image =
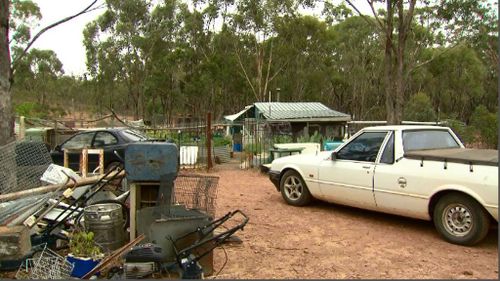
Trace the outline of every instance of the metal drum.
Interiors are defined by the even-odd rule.
[[[111,203],[104,203],[102,204],[96,204],[84,208],[84,221],[86,230],[94,233],[94,241],[105,249],[110,251],[118,249],[125,244],[126,234],[124,227],[125,222],[123,216],[121,204]]]

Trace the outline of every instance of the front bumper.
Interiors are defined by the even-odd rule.
[[[273,183],[277,190],[278,191],[280,191],[280,175],[281,175],[279,171],[275,171],[271,170],[268,172],[270,181]]]

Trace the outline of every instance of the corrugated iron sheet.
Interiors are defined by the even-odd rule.
[[[254,104],[260,113],[261,112],[266,119],[288,119],[311,118],[323,118],[328,117],[349,118],[350,115],[333,110],[329,108],[321,103],[317,102],[258,102]]]

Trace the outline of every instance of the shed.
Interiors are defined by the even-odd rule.
[[[246,107],[238,113],[225,116],[225,120],[231,125],[230,133],[234,135],[239,133],[246,122],[252,122],[272,124],[288,124],[290,133],[294,141],[301,135],[310,136],[317,132],[327,139],[342,138],[345,132],[345,126],[351,119],[350,115],[332,109],[319,102],[258,102]]]

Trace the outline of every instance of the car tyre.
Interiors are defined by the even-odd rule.
[[[436,205],[433,212],[433,221],[436,229],[441,236],[450,243],[468,246],[476,244],[485,238],[489,230],[490,222],[490,218],[482,206],[472,198],[458,193],[451,193],[441,198]]]
[[[284,173],[281,179],[280,184],[280,189],[282,196],[287,203],[291,205],[298,206],[302,206],[306,205],[312,201],[312,197],[304,181],[298,172],[294,170],[289,170]]]

